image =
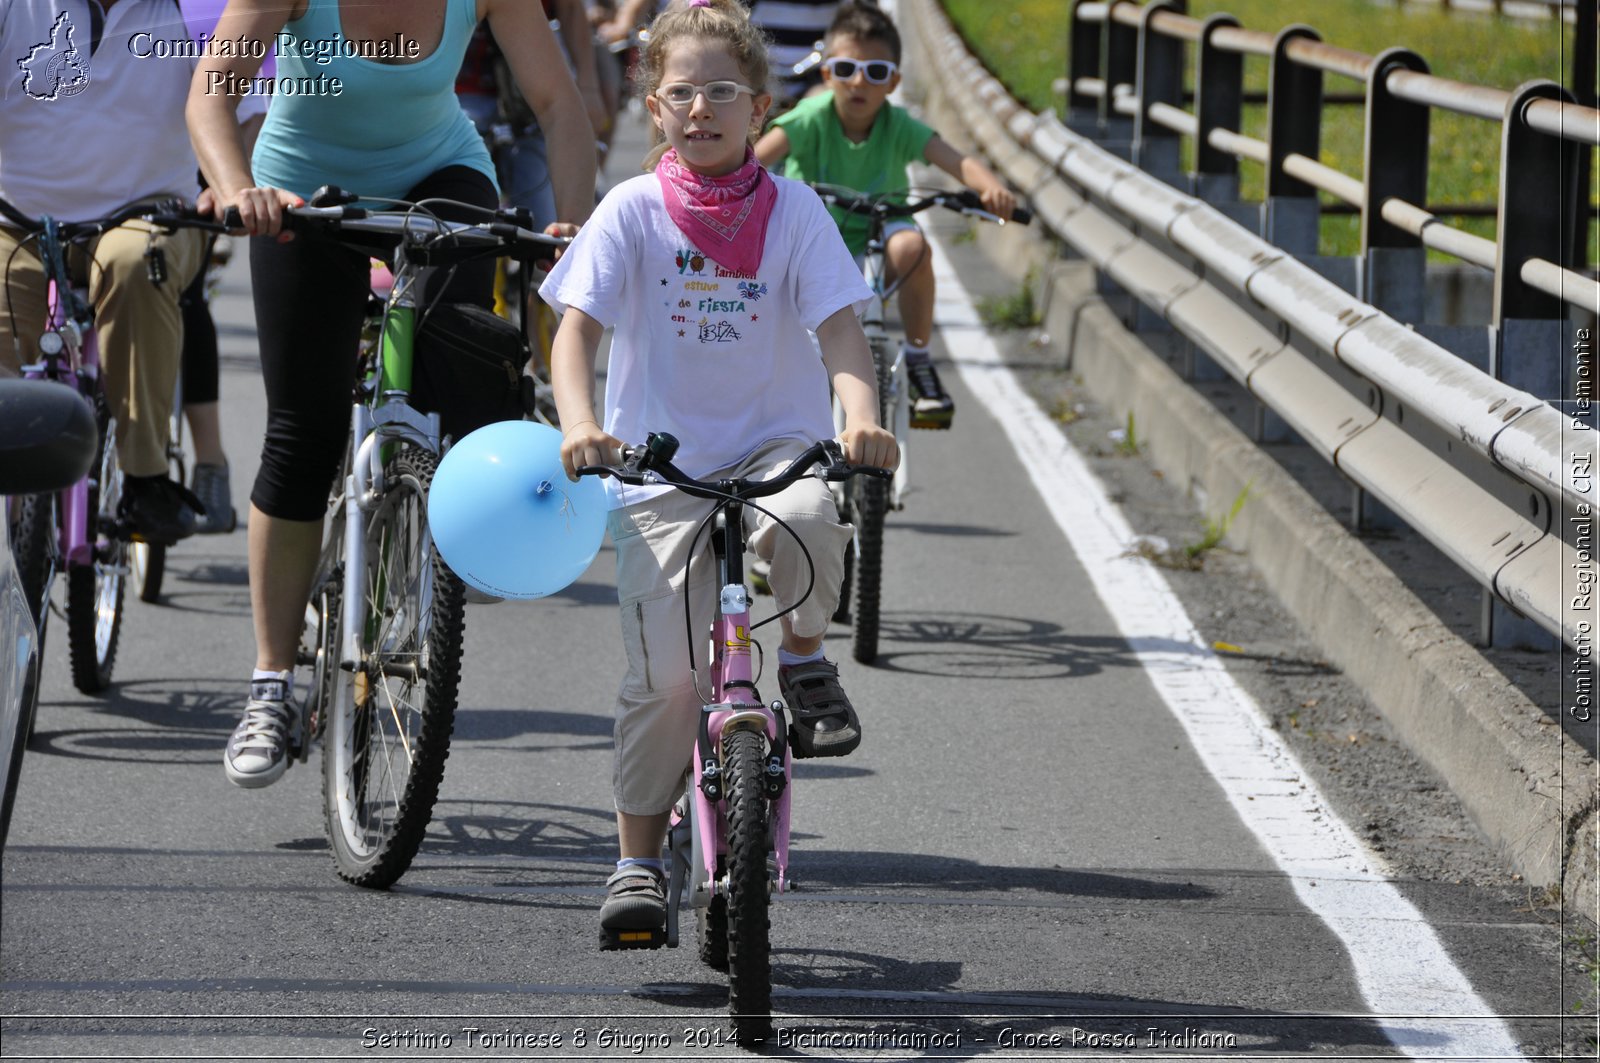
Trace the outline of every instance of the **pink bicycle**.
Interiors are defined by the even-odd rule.
[[[64,570],[67,580],[65,612],[73,683],[81,692],[94,694],[110,685],[122,625],[132,535],[119,515],[123,481],[116,444],[116,424],[101,389],[99,355],[93,310],[84,291],[73,285],[66,261],[68,250],[136,217],[168,229],[183,224],[214,229],[218,227],[183,214],[180,202],[134,204],[98,220],[67,223],[48,217],[33,219],[0,200],[0,214],[24,231],[37,247],[47,281],[48,323],[39,340],[39,361],[23,366],[23,378],[54,381],[77,390],[95,410],[98,430],[98,456],[88,475],[63,492],[25,496],[16,515],[14,546],[20,578],[43,641],[54,577]],[[152,277],[164,278],[166,266],[159,248],[153,244],[146,258]]]
[[[667,840],[668,906],[665,930],[602,931],[602,947],[616,949],[678,947],[678,918],[685,901],[696,913],[699,959],[729,976],[729,1004],[736,1041],[755,1048],[770,1037],[769,901],[771,893],[789,889],[790,785],[789,727],[783,702],[762,703],[752,662],[752,630],[777,620],[781,613],[751,624],[750,591],[744,581],[743,509],[747,506],[765,512],[753,500],[778,493],[808,475],[836,483],[858,474],[890,477],[889,470],[845,464],[837,441],[816,442],[772,479],[724,479],[711,482],[694,479],[670,464],[679,442],[666,433],[652,433],[643,447],[625,447],[621,466],[581,466],[579,474],[609,475],[633,485],[664,484],[717,503],[707,520],[718,573],[718,609],[711,623],[710,691],[701,687],[698,671],[693,674],[704,703],[688,775],[690,785],[674,812]],[[692,620],[685,595],[685,628],[693,648]]]

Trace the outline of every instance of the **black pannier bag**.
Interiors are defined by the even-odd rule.
[[[485,308],[469,303],[447,303],[434,307],[423,320],[415,338],[412,405],[425,412],[434,412],[440,415],[442,433],[457,441],[474,430],[495,421],[522,419],[521,374],[529,359],[529,347],[519,328]]]

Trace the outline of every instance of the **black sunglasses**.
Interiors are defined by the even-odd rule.
[[[823,65],[832,77],[845,81],[852,80],[859,66],[869,84],[886,84],[897,70],[897,64],[891,61],[876,60],[863,62],[852,59],[836,57],[826,60]]]

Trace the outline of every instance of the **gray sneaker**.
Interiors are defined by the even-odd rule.
[[[233,532],[237,525],[236,513],[231,502],[229,467],[225,464],[195,464],[191,478],[191,489],[205,507],[205,514],[199,517],[196,530],[200,534],[224,534]]]
[[[251,681],[251,694],[240,722],[234,730],[225,749],[224,766],[229,781],[243,788],[260,788],[277,781],[288,767],[293,730],[298,725],[298,711],[288,699],[288,683],[281,679],[259,679]]]

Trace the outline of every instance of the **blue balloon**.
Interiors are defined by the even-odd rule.
[[[503,421],[473,431],[447,451],[435,473],[428,497],[428,518],[434,543],[445,562],[464,582],[488,594],[510,599],[535,599],[558,592],[576,580],[595,558],[604,537],[608,504],[605,490],[597,477],[582,477],[577,484],[568,480],[560,459],[561,434],[552,427],[532,422]]]

